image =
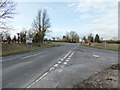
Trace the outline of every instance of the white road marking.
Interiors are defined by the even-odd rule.
[[[68,62],[64,62],[65,66],[67,63]]]
[[[74,52],[68,57],[71,58],[73,56]]]
[[[48,52],[49,51],[45,51],[43,52],[37,53],[32,55],[26,56],[20,59],[24,59],[34,56],[41,54]]]
[[[74,52],[71,54],[71,57],[74,53]]]
[[[62,62],[64,59],[61,59]]]
[[[32,57],[34,55],[30,55],[22,58],[21,59],[29,58],[27,57]]]
[[[35,81],[35,83],[39,81],[49,73],[47,72],[45,73],[39,78]]]
[[[69,60],[65,60],[68,62],[69,62]]]
[[[57,68],[60,63],[62,63],[60,62],[63,61],[67,56],[68,58],[68,56],[72,51],[68,52],[64,57],[64,59],[61,59],[61,61],[57,62],[59,63],[59,64],[55,64],[54,66],[49,69],[50,70],[54,70],[56,66]],[[39,78],[34,82],[27,87],[28,88],[29,88],[37,82],[39,81],[49,73],[47,72],[45,73]],[[32,55],[31,55],[21,58],[23,59],[33,56],[35,56],[39,54],[42,54],[40,53]],[[65,61],[68,61],[63,63],[66,65],[69,60],[68,59]],[[70,60],[70,57],[73,57],[71,56],[75,53],[73,52],[69,57]],[[62,69],[58,70],[60,72],[63,70],[60,70]]]
[[[92,55],[97,58],[100,56],[96,55]]]
[[[72,51],[69,51],[64,57],[64,59],[69,55]]]
[[[61,62],[62,61],[57,62],[60,64]]]
[[[76,48],[77,47],[73,48],[76,49]]]
[[[34,56],[39,55],[37,54],[33,54],[35,55],[31,55]]]
[[[52,67],[51,66],[50,71],[55,69],[56,68]]]
[[[66,59],[71,59],[71,57],[70,57]]]
[[[31,84],[25,88],[29,88],[39,81],[49,73],[47,72],[45,73],[39,78]]]
[[[54,67],[58,67],[59,64],[55,64]]]
[[[56,71],[61,72],[62,72],[62,69],[59,69]]]

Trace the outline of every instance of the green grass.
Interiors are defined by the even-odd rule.
[[[107,50],[118,51],[120,51],[120,49],[118,49],[118,45],[120,44],[106,44],[106,46],[100,46],[100,43],[99,46],[93,46],[83,43],[79,44],[82,46],[94,48]]]
[[[60,43],[71,44],[70,42],[52,42],[53,44],[58,43]]]
[[[5,51],[2,52],[2,55],[0,51],[0,55],[5,56],[16,54],[18,54],[30,51],[43,49],[53,47],[59,46],[61,45],[53,44],[49,44],[47,45],[43,45],[39,47],[27,48],[15,50]]]

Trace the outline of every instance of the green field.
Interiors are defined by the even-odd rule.
[[[105,43],[107,44],[101,43],[93,43],[90,45],[87,44],[89,43],[82,43],[79,45],[83,46],[95,48],[100,49],[110,50],[115,51],[120,51],[119,47],[120,49],[120,45],[118,44],[111,44]]]

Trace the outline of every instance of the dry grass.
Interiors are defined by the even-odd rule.
[[[60,46],[60,45],[53,44],[49,44],[45,43],[40,45],[36,44],[31,44],[33,45],[27,44],[23,44],[19,43],[21,44],[15,43],[11,43],[13,44],[2,44],[2,56],[4,56],[9,55],[22,53],[34,50],[42,49],[51,47]]]
[[[120,45],[118,44],[111,44],[105,43],[107,44],[103,43],[91,43],[91,45],[88,45],[88,43],[82,43],[79,45],[83,46],[95,48],[108,50],[119,51],[120,51],[119,47],[120,49]]]

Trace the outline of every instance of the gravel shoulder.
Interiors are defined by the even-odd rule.
[[[78,85],[74,85],[71,87],[76,88],[120,88],[119,79],[118,79],[120,72],[118,69],[118,67],[120,64],[116,64],[118,65],[113,65],[110,67],[96,74],[88,79],[83,81],[83,82]]]

